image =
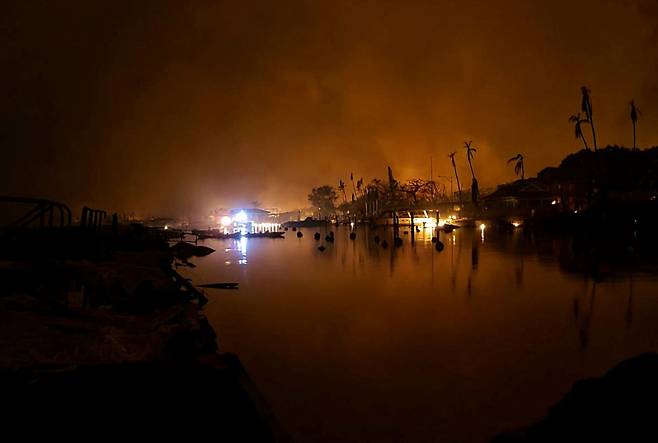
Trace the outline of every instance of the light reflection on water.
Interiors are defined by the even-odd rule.
[[[399,249],[392,246],[391,231],[376,231],[390,242],[387,250],[373,242],[374,231],[358,227],[356,241],[348,239],[349,229],[338,229],[334,244],[313,241],[314,229],[304,229],[301,240],[290,230],[286,239],[212,240],[205,243],[218,251],[195,261],[198,267],[187,271],[196,283],[238,281],[239,291],[207,291],[211,303],[204,310],[218,333],[220,349],[237,353],[286,431],[297,441],[486,441],[492,434],[536,420],[580,378],[599,375],[624,358],[658,348],[658,300],[654,278],[646,274],[627,275],[600,282],[569,270],[577,268],[568,253],[569,245],[565,239],[528,233],[520,228],[507,233],[489,229],[463,229],[439,236],[446,248],[440,253],[434,249],[429,231],[418,233],[412,246],[410,232]],[[317,250],[319,243],[328,247],[323,253]]]
[[[238,263],[242,265],[247,264],[247,250],[248,238],[246,237],[241,237],[240,239],[236,241],[237,245],[237,250],[239,254],[239,256]]]

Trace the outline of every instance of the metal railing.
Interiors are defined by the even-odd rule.
[[[93,209],[85,206],[82,210],[80,221],[80,226],[84,229],[96,230],[100,228],[107,214],[104,210]]]
[[[35,224],[40,228],[67,227],[71,225],[71,210],[66,204],[44,199],[21,197],[0,196],[0,203],[28,204],[33,206],[28,211],[9,224],[10,227],[17,228],[25,228]]]

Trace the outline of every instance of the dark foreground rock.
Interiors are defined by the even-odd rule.
[[[3,393],[0,403],[3,411],[0,421],[6,431],[27,424],[23,431],[48,424],[48,436],[75,436],[92,428],[94,433],[86,434],[89,439],[96,434],[119,433],[126,435],[145,432],[150,436],[170,436],[171,432],[182,433],[187,437],[205,435],[215,441],[275,442],[286,440],[236,357],[230,353],[208,357],[198,363],[144,362],[110,365],[83,365],[57,368],[47,367],[16,370],[0,370],[0,388]]]
[[[0,251],[0,420],[7,439],[16,428],[25,437],[26,432],[41,429],[51,437],[83,436],[93,440],[110,432],[119,433],[122,439],[138,429],[150,437],[168,436],[171,431],[183,432],[187,440],[205,435],[220,441],[282,441],[286,439],[235,355],[219,353],[215,333],[203,314],[202,308],[207,299],[196,287],[172,268],[176,249],[185,250],[182,255],[200,256],[209,251],[193,245],[170,249],[165,239],[150,231],[128,229],[116,236],[75,231],[23,232],[20,238],[28,245],[39,246],[33,235],[46,240],[47,250],[34,254],[17,242],[14,248]],[[103,248],[82,246],[90,239]],[[8,237],[0,235],[1,245]]]
[[[495,443],[538,442],[588,442],[611,441],[625,442],[648,441],[658,441],[658,354],[649,353],[623,361],[608,372],[602,377],[582,380],[575,383],[572,389],[564,398],[551,408],[546,416],[539,422],[520,430],[499,435],[492,440]]]

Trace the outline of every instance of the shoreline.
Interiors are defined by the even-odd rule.
[[[25,397],[47,399],[55,392],[101,409],[108,407],[107,401],[118,396],[141,403],[152,412],[169,413],[160,397],[169,395],[199,402],[212,398],[211,410],[227,435],[248,436],[264,441],[285,441],[284,434],[236,355],[221,353],[214,330],[203,313],[206,297],[172,267],[177,254],[157,231],[141,229],[135,239],[135,228],[122,226],[120,234],[101,231],[91,235],[82,229],[65,233],[61,230],[5,233],[4,242],[20,249],[4,248],[0,262],[0,276],[3,281],[0,298],[0,384],[10,403]],[[90,247],[89,239],[94,239],[93,253],[82,257],[70,253]]]

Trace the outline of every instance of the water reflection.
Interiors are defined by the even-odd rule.
[[[240,255],[240,259],[239,257],[238,262],[240,264],[247,264],[247,249],[248,241],[249,241],[247,237],[242,236],[239,240],[236,240],[237,245],[237,249]]]
[[[623,264],[610,264],[602,254],[580,253],[572,238],[536,233],[520,228],[504,232],[488,227],[483,241],[481,229],[461,229],[437,235],[446,247],[441,253],[434,250],[430,229],[404,236],[402,247],[394,247],[395,234],[391,229],[357,227],[355,240],[349,239],[349,228],[335,229],[335,242],[324,241],[331,228],[306,229],[302,238],[208,241],[207,245],[221,251],[196,261],[194,281],[239,281],[241,290],[212,296],[205,313],[219,332],[220,348],[237,353],[286,430],[298,441],[418,441],[433,435],[435,441],[485,441],[496,432],[533,421],[564,394],[576,379],[599,375],[623,358],[658,349],[658,304],[655,275],[650,265],[638,262],[631,273]],[[374,242],[375,235],[388,242],[388,249]],[[220,267],[223,260],[244,264]],[[321,234],[319,242],[313,239],[315,231]]]

